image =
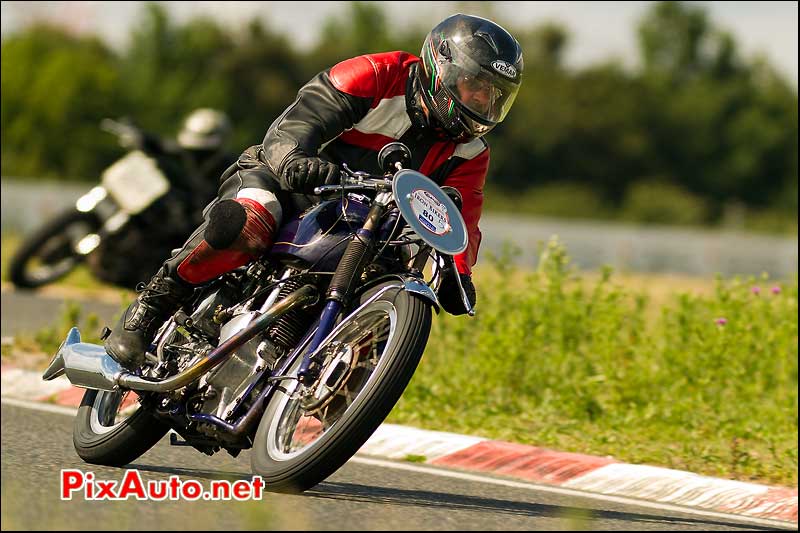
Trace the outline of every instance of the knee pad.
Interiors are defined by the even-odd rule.
[[[177,267],[177,272],[181,278],[190,283],[197,284],[208,281],[224,273],[244,265],[266,251],[273,242],[277,229],[275,219],[268,209],[258,202],[249,198],[224,199],[210,209],[208,223],[204,231],[203,239]]]
[[[228,248],[236,241],[247,222],[247,213],[244,207],[238,201],[231,199],[225,199],[215,204],[210,211],[208,217],[208,224],[204,232],[204,239],[213,249],[222,250]]]
[[[277,229],[275,219],[265,207],[256,201],[248,198],[225,199],[217,203],[210,211],[208,224],[204,232],[204,239],[213,249],[220,250],[231,248],[243,251],[259,252],[271,244]]]

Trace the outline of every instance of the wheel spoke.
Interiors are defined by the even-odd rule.
[[[351,395],[351,394],[347,386],[344,386],[341,391],[345,401],[346,407],[349,407],[353,403],[355,399],[355,395]]]
[[[307,389],[300,387],[275,395],[272,401],[280,401],[275,412],[268,439],[267,446],[272,456],[284,460],[302,453],[320,439],[351,409],[378,367],[383,352],[386,348],[393,330],[394,308],[391,303],[382,302],[373,308],[365,308],[358,317],[353,317],[326,346],[319,349],[327,351],[320,376],[325,376],[326,383],[318,383]],[[331,374],[332,365],[341,365],[344,361],[348,367]],[[300,362],[299,358],[292,371],[296,372]]]
[[[376,365],[374,361],[370,358],[371,359],[367,361],[367,360],[360,362],[353,367],[355,368],[363,369],[367,370],[371,370],[374,369]],[[374,363],[370,365],[369,363]]]
[[[297,402],[291,402],[292,406],[288,416],[282,419],[281,422],[278,433],[279,437],[279,448],[285,453],[291,453],[293,449],[294,436],[298,428],[298,423],[301,418]]]
[[[327,429],[331,424],[328,423],[327,420],[328,413],[330,409],[330,404],[329,404],[324,407],[320,421],[322,425],[323,429]]]

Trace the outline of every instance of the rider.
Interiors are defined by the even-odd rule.
[[[226,146],[232,132],[232,125],[230,119],[224,112],[210,108],[199,108],[186,115],[175,139],[158,139],[145,137],[144,141],[150,148],[149,153],[158,159],[160,165],[167,167],[179,182],[183,190],[191,192],[193,202],[202,202],[198,207],[202,209],[216,194],[219,176],[237,160],[237,156],[227,151]]]
[[[176,138],[185,173],[201,186],[210,187],[211,195],[198,194],[207,203],[207,198],[212,198],[218,186],[217,179],[237,158],[225,150],[225,146],[232,132],[232,125],[230,120],[224,112],[209,108],[199,108],[187,115]]]
[[[270,125],[262,144],[247,148],[236,163],[223,174],[218,196],[205,210],[205,221],[189,238],[181,250],[168,259],[126,311],[104,345],[110,356],[131,370],[144,362],[144,354],[161,323],[179,308],[196,287],[255,259],[270,247],[280,224],[319,199],[307,196],[318,185],[339,183],[341,162],[355,169],[379,173],[376,154],[387,142],[398,141],[410,146],[413,156],[410,166],[442,185],[454,186],[462,196],[462,213],[470,235],[466,251],[454,257],[459,276],[472,304],[476,303],[470,268],[476,263],[481,236],[478,226],[483,200],[482,191],[489,163],[489,146],[482,137],[506,117],[520,86],[523,64],[521,47],[514,37],[494,22],[475,16],[456,14],[439,23],[425,39],[420,58],[405,52],[378,53],[348,59],[320,73],[299,90],[296,100]],[[442,307],[453,315],[466,313],[454,276],[445,272],[438,294]]]
[[[166,172],[182,192],[191,193],[190,203],[203,202],[198,206],[201,210],[216,194],[218,177],[237,160],[237,156],[227,151],[226,146],[232,132],[232,126],[229,118],[224,112],[209,108],[199,108],[186,115],[176,138],[165,138],[148,132],[125,120],[120,123],[113,121],[104,121],[104,126],[120,135],[122,145],[129,149],[137,149],[156,159],[159,167]]]

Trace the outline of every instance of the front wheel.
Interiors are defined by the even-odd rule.
[[[375,296],[380,295],[345,318],[341,329],[322,349],[325,357],[319,379],[309,387],[303,387],[297,380],[285,381],[282,390],[276,391],[270,398],[256,433],[251,459],[253,472],[262,476],[269,491],[299,492],[312,487],[326,478],[341,466],[361,447],[387,416],[407,386],[420,360],[427,342],[431,325],[430,305],[390,282],[372,289],[361,297],[362,305]],[[288,374],[295,376],[302,360],[298,357]]]
[[[30,289],[37,288],[59,279],[75,268],[84,258],[76,249],[77,243],[84,237],[97,231],[101,225],[96,215],[91,212],[83,212],[73,209],[61,214],[50,220],[22,243],[11,259],[9,265],[9,279],[16,287]]]

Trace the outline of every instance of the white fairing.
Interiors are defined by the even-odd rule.
[[[167,192],[170,187],[169,181],[158,167],[156,161],[140,151],[132,151],[109,167],[102,175],[102,184],[108,192],[124,211],[130,214],[138,214]]]

